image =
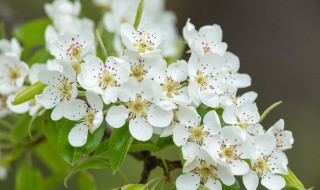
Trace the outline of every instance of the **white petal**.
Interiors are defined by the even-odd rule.
[[[178,177],[176,181],[176,184],[177,190],[197,190],[200,185],[200,176],[197,174],[196,174],[189,172],[190,173],[183,174]]]
[[[211,190],[222,190],[222,186],[220,182],[221,181],[215,180],[213,180],[209,178],[208,181],[203,185],[206,187],[210,189]]]
[[[269,155],[274,149],[275,151],[276,144],[276,140],[274,136],[267,133],[263,134],[265,135],[260,135],[256,137],[256,145],[255,143],[256,151],[257,151],[256,154],[259,155]]]
[[[62,119],[63,115],[64,104],[63,102],[58,105],[52,110],[51,117],[52,120],[55,121]]]
[[[167,71],[167,75],[173,79],[173,80],[177,82],[181,82],[186,80],[188,76],[188,66],[186,61],[182,60],[180,61],[175,62],[177,63],[173,63],[169,65]]]
[[[91,91],[86,91],[86,97],[89,104],[89,105],[97,111],[99,111],[103,109],[103,103],[101,99],[98,95]]]
[[[221,135],[222,139],[226,141],[226,144],[232,145],[236,145],[246,140],[246,134],[244,130],[237,126],[226,126],[222,128]]]
[[[103,100],[105,104],[115,103],[117,101],[118,97],[118,95],[119,87],[116,87],[108,86],[102,94],[102,96],[101,94]]]
[[[144,119],[140,117],[136,117],[135,119],[130,120],[129,125],[129,130],[132,136],[136,139],[140,141],[146,141],[151,139],[153,133],[153,129],[151,125]]]
[[[235,73],[235,86],[239,88],[245,88],[250,86],[251,84],[251,77],[247,74],[241,74],[237,73],[236,75]]]
[[[43,71],[38,74],[38,77],[39,81],[40,81],[45,84],[58,85],[59,85],[61,80],[63,79],[63,74],[58,71]]]
[[[257,173],[251,170],[249,170],[249,172],[247,174],[243,175],[243,183],[245,186],[247,190],[256,190],[258,186],[259,182],[259,177],[258,179]]]
[[[44,108],[49,109],[50,109],[58,105],[61,101],[60,96],[61,96],[60,94],[56,92],[55,87],[50,85],[50,86],[45,87],[45,88],[42,93],[43,94],[37,95],[35,97],[37,102],[43,106]]]
[[[120,106],[114,106],[109,109],[107,114],[106,116],[106,120],[107,122],[111,127],[118,128],[122,127],[125,123],[127,119],[129,114],[129,110],[124,106],[122,105],[118,105]]]
[[[191,126],[189,125],[195,126],[199,125],[200,121],[201,121],[201,117],[200,116],[197,112],[195,108],[190,106],[180,106],[176,113],[176,116],[180,123],[185,125],[187,126]]]
[[[173,140],[176,145],[179,146],[185,145],[187,142],[187,140],[190,134],[187,127],[179,123],[177,123],[176,122],[175,127],[173,131]]]
[[[38,81],[39,81],[38,76],[39,73],[45,71],[47,71],[47,68],[45,64],[33,64],[30,69],[29,74],[29,79],[32,84],[33,84]]]
[[[234,184],[235,183],[235,179],[232,173],[229,168],[225,167],[221,165],[218,165],[217,168],[217,175],[224,184],[229,186]]]
[[[139,84],[138,83],[135,78],[129,78],[119,89],[119,97],[120,101],[125,102],[131,101],[135,99],[138,94],[140,94],[141,90],[141,85]]]
[[[102,110],[100,110],[100,111],[96,113],[94,119],[92,123],[93,123],[92,132],[94,132],[102,123],[104,118]]]
[[[246,174],[249,170],[249,166],[248,163],[242,160],[239,159],[237,160],[232,161],[231,165],[230,163],[232,171],[234,175],[242,175]]]
[[[88,107],[86,102],[82,100],[78,99],[76,99],[68,102],[64,103],[62,111],[62,115],[66,118],[73,121],[77,121],[82,119],[85,115]]]
[[[79,124],[72,128],[68,136],[68,139],[71,145],[75,147],[80,147],[86,144],[87,140],[88,133],[88,129],[86,125],[82,124]]]
[[[271,190],[279,190],[284,188],[286,184],[286,183],[282,176],[276,175],[274,174],[268,173],[264,175],[263,175],[261,180],[261,184],[267,188]]]
[[[198,88],[196,84],[194,83],[196,82],[190,81],[188,87],[188,89],[189,95],[195,105],[198,106],[200,105],[200,97],[198,92]]]
[[[169,126],[173,118],[173,111],[169,110],[165,110],[154,104],[152,104],[149,108],[147,112],[148,120],[151,125],[157,127],[164,127]]]
[[[177,108],[176,104],[170,101],[163,101],[165,100],[156,102],[156,106],[157,105],[161,108],[165,110],[172,110]]]
[[[237,123],[237,119],[236,112],[235,108],[231,107],[227,107],[229,108],[226,108],[223,112],[222,116],[224,121],[229,124],[235,124]]]
[[[15,95],[10,95],[7,99],[6,103],[8,108],[13,112],[16,113],[20,114],[28,112],[30,108],[30,103],[29,101],[18,105],[13,105],[12,102],[15,98]]]
[[[203,121],[205,128],[206,129],[211,132],[209,133],[214,135],[219,133],[221,129],[220,121],[219,117],[215,111],[213,110],[206,113],[206,115],[204,117]]]

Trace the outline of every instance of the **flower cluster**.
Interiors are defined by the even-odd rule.
[[[280,120],[266,131],[260,123],[260,116],[255,101],[258,93],[248,92],[241,95],[237,94],[238,89],[249,87],[251,83],[250,75],[239,73],[240,62],[238,57],[227,50],[227,44],[222,41],[222,30],[218,24],[203,26],[198,31],[189,19],[183,29],[183,36],[189,47],[191,55],[188,60],[177,60],[171,64],[164,59],[177,53],[176,45],[179,38],[175,26],[175,14],[164,10],[164,0],[150,0],[146,1],[142,19],[137,30],[133,25],[139,0],[95,1],[100,5],[108,4],[111,10],[104,15],[104,28],[114,35],[114,44],[118,54],[102,59],[96,55],[93,21],[86,18],[78,18],[81,6],[78,1],[57,0],[50,4],[45,5],[46,12],[53,24],[47,27],[45,34],[47,50],[55,57],[44,64],[35,64],[29,69],[26,63],[20,61],[21,48],[15,38],[10,42],[3,39],[0,43],[0,117],[9,112],[7,108],[16,113],[24,113],[29,111],[30,115],[35,115],[41,108],[52,109],[51,118],[55,121],[65,118],[76,122],[67,139],[74,148],[84,146],[87,142],[89,133],[94,133],[97,128],[101,127],[104,120],[111,128],[119,128],[127,125],[132,136],[139,141],[148,141],[155,135],[162,137],[172,136],[174,143],[181,148],[185,162],[182,174],[176,179],[177,190],[195,190],[202,186],[212,189],[221,190],[223,184],[230,186],[235,183],[235,176],[242,176],[245,187],[249,190],[257,189],[259,182],[267,188],[277,190],[285,187],[285,180],[278,174],[287,174],[288,161],[284,151],[292,147],[293,141],[291,132],[284,130],[284,121]],[[20,105],[15,105],[11,103],[17,93],[23,89],[24,81],[29,72],[29,83],[33,84],[39,81],[46,85],[42,93],[31,100]]]

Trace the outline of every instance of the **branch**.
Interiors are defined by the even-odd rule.
[[[155,156],[152,156],[150,152],[148,151],[142,151],[140,152],[136,152],[128,153],[132,156],[138,160],[143,161],[144,163],[144,165],[143,170],[141,175],[141,179],[139,183],[143,184],[147,183],[149,176],[152,170],[156,168],[157,166],[162,168],[164,171],[164,176],[168,179],[166,180],[170,180],[170,172],[178,168],[182,168],[182,164],[181,161],[176,161],[164,160],[164,162],[159,158]],[[166,171],[164,163],[165,162],[168,168],[168,172]]]

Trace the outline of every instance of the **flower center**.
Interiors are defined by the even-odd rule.
[[[144,76],[145,76],[146,72],[144,71],[143,66],[144,65],[140,64],[131,68],[131,72],[130,76],[134,77],[134,79],[135,77],[137,81],[140,82],[142,81]]]
[[[208,77],[203,75],[200,71],[197,71],[197,75],[195,79],[195,80],[198,84],[199,85],[201,90],[205,90],[207,87],[207,83]]]
[[[139,41],[138,42],[133,44],[136,48],[137,47],[139,55],[141,53],[145,53],[147,51],[152,51],[154,50],[152,46],[153,45],[155,45],[152,42],[148,33],[139,32],[139,36],[141,37]]]
[[[21,75],[19,69],[10,69],[9,74],[9,78],[13,81],[17,80]]]
[[[261,158],[258,158],[256,164],[255,162],[252,168],[258,173],[259,177],[260,176],[264,173],[268,171],[268,168],[269,164],[267,160],[263,158],[259,157]]]
[[[77,62],[73,64],[72,65],[72,66],[77,75],[79,74],[81,70],[80,64],[81,63]]]
[[[221,144],[221,153],[219,155],[220,158],[225,158],[228,163],[231,163],[231,160],[235,160],[237,159],[237,155],[235,153],[235,146],[225,147],[227,146],[223,144],[222,146]]]
[[[211,53],[212,51],[211,47],[207,44],[209,43],[206,43],[202,42],[203,50],[205,54]]]
[[[190,142],[194,142],[201,146],[202,146],[205,137],[209,136],[209,132],[203,130],[204,126],[205,125],[201,125],[197,127],[189,127],[188,130],[190,134],[190,135],[187,141]]]
[[[30,107],[31,107],[35,106],[37,103],[34,97],[32,100],[31,99],[29,103]]]
[[[215,173],[217,169],[216,167],[211,164],[208,164],[206,161],[202,160],[200,164],[200,167],[195,168],[193,171],[193,173],[199,174],[201,177],[201,181],[205,184],[210,177],[212,180],[217,180],[218,178],[216,174]]]
[[[76,42],[74,38],[72,38],[72,42],[67,50],[66,55],[70,57],[70,60],[75,59],[79,61],[80,59],[80,57],[83,45],[78,42]]]
[[[170,77],[166,78],[165,82],[166,83],[162,85],[162,88],[165,93],[166,91],[166,95],[168,98],[172,98],[173,95],[178,95],[180,94],[179,90],[181,86],[180,83],[174,81],[170,78],[168,78]]]
[[[111,86],[115,87],[118,86],[117,81],[115,79],[115,75],[110,73],[106,70],[104,70],[100,78],[100,88],[101,86],[104,90],[107,86]]]
[[[61,99],[66,98],[68,100],[70,100],[72,98],[72,94],[69,92],[73,89],[72,84],[69,83],[67,78],[64,78],[61,84],[58,88],[59,92],[61,93],[62,97]]]
[[[92,133],[93,131],[92,132],[93,128],[93,123],[95,116],[96,113],[95,112],[93,109],[94,108],[89,107],[91,108],[88,108],[87,112],[84,118],[84,121],[88,127],[90,132]]]
[[[130,119],[137,118],[135,117],[139,115],[145,119],[147,118],[147,114],[145,112],[146,108],[148,108],[151,103],[146,101],[143,101],[140,96],[137,96],[135,101],[133,102],[127,102],[123,104],[131,110],[131,112],[129,116]]]

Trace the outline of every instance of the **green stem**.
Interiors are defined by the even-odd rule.
[[[141,0],[138,7],[136,14],[135,21],[134,20],[134,25],[133,25],[135,29],[137,29],[140,23],[143,11],[144,4],[144,0]]]
[[[305,190],[305,188],[303,184],[301,182],[289,168],[288,169],[288,173],[289,171],[288,175],[283,175],[283,176],[287,182],[288,187],[289,186],[292,186],[296,188],[298,190]]]
[[[96,36],[99,44],[106,59],[108,56],[107,51],[105,46],[103,42],[100,34],[98,30],[96,30]]]
[[[273,104],[268,108],[264,111],[260,118],[259,123],[261,123],[266,116],[275,108],[282,103],[282,101],[278,101],[280,102],[277,102]]]
[[[161,152],[161,150],[159,153],[164,166],[166,174],[169,175],[169,171],[166,161],[165,161],[163,156]]]

